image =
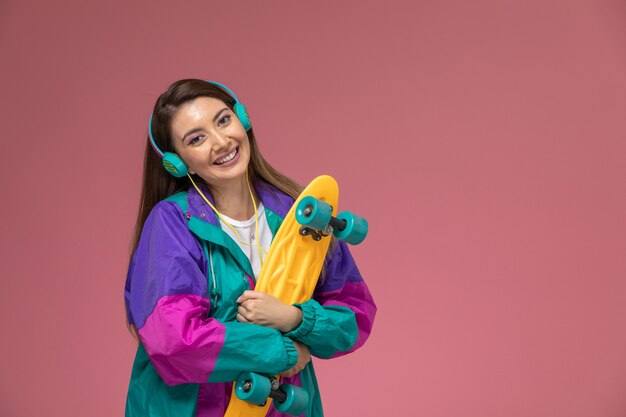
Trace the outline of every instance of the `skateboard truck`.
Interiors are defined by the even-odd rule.
[[[322,239],[323,235],[314,229],[310,228],[306,226],[301,226],[299,230],[300,235],[305,236],[312,236],[313,240],[318,241]]]
[[[241,374],[235,384],[235,392],[238,398],[259,406],[264,406],[268,398],[273,399],[275,408],[281,412],[292,415],[299,415],[303,413],[309,401],[309,393],[301,387],[286,383],[281,385],[279,379],[275,377],[267,377],[251,372]]]
[[[306,226],[301,226],[299,231],[302,236],[306,236],[311,235],[314,240],[318,241],[327,236],[331,235],[335,229],[330,223],[324,227],[324,228],[320,230],[316,230]],[[337,227],[337,230],[345,230],[345,221],[343,221],[344,224]],[[341,222],[341,219],[337,219],[333,217],[332,220],[337,220]]]
[[[287,394],[280,389],[280,383],[278,379],[273,376],[270,380],[270,391],[268,397],[280,403],[284,403],[287,398]],[[249,393],[253,388],[253,383],[251,380],[247,380],[242,384],[242,388],[245,393]],[[264,406],[266,401],[264,403],[258,405]]]
[[[298,207],[296,217],[298,222],[302,225],[299,231],[302,236],[306,236],[311,235],[314,240],[318,241],[327,236],[332,234],[353,244],[357,244],[361,242],[367,233],[367,223],[364,219],[347,212],[340,213],[338,217],[332,216],[333,207],[325,202],[309,197],[305,197]],[[355,219],[358,223],[355,229],[354,225]]]

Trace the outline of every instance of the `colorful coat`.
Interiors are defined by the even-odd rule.
[[[248,371],[272,375],[291,369],[296,364],[297,354],[293,341],[297,340],[307,345],[312,355],[321,358],[331,358],[351,352],[361,346],[370,334],[376,310],[374,302],[345,244],[340,241],[326,259],[326,278],[318,284],[313,298],[298,306],[303,311],[303,320],[299,327],[286,334],[272,328],[237,322],[237,299],[245,290],[254,289],[254,278],[249,261],[234,241],[222,231],[216,216],[194,188],[187,192],[179,193],[158,203],[146,220],[139,244],[130,262],[125,288],[125,298],[129,322],[137,327],[140,340],[132,370],[126,405],[126,417],[193,417],[222,416],[228,404],[233,382],[241,372]],[[260,182],[254,185],[264,205],[268,223],[274,236],[294,200],[267,183]],[[311,400],[305,416],[320,417],[323,413],[313,366],[310,362],[301,373],[285,381],[305,388],[310,393]],[[283,416],[271,406],[268,416]]]

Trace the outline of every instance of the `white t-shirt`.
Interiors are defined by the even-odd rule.
[[[256,243],[258,239],[261,245],[263,258],[264,260],[272,240],[272,234],[266,219],[264,207],[262,203],[260,203],[257,210],[258,222],[258,232],[259,236],[255,236],[255,216],[253,215],[250,219],[243,221],[238,221],[221,214],[222,217],[236,230],[239,237],[234,233],[232,229],[225,224],[220,219],[220,225],[223,231],[227,233],[239,246],[250,261],[255,278],[259,275],[261,267],[261,261]]]

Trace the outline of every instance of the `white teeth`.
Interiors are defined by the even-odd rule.
[[[231,153],[224,157],[220,159],[215,161],[215,164],[222,164],[228,162],[234,158],[236,156],[237,152],[237,148],[231,152]]]

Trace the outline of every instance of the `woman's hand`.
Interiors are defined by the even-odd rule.
[[[301,371],[311,359],[311,356],[308,347],[300,342],[294,341],[294,344],[298,353],[298,359],[296,365],[291,369],[280,374],[281,377],[290,377],[295,375]]]
[[[263,292],[246,290],[236,301],[239,305],[238,310],[237,320],[241,322],[256,324],[277,329],[285,334],[299,326],[302,320],[302,311],[298,308],[284,303],[277,298]]]

